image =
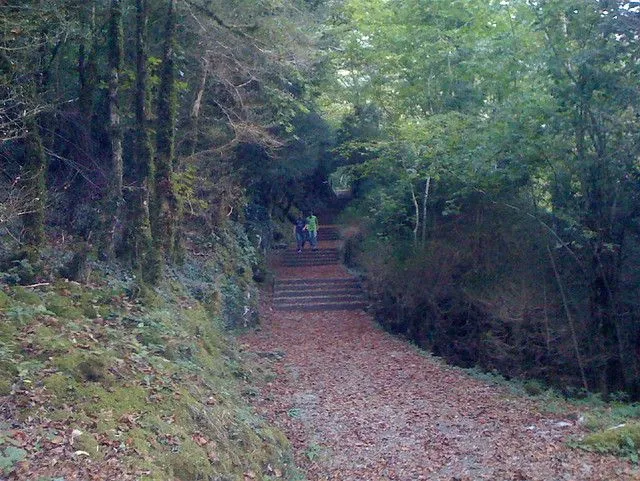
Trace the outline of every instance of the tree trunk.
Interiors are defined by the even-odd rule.
[[[592,325],[596,327],[596,334],[600,340],[599,345],[601,364],[597,369],[600,376],[600,389],[606,396],[611,392],[624,390],[627,386],[623,361],[624,351],[621,344],[620,331],[615,304],[615,291],[617,290],[618,278],[616,255],[607,245],[608,243],[601,241],[594,249],[592,264],[593,271],[590,289],[590,312]]]
[[[546,248],[558,287],[562,300],[566,316],[569,324],[573,347],[581,378],[584,390],[588,391],[589,387],[586,376],[584,364],[579,347],[579,343],[577,337],[577,333],[573,317],[570,309],[568,300],[561,277],[551,250],[548,244],[547,244]]]
[[[426,243],[426,236],[427,214],[427,204],[430,192],[431,176],[428,176],[426,180],[424,193],[423,197],[422,208],[422,223],[421,242],[423,248]]]
[[[157,128],[155,168],[155,202],[153,220],[153,231],[155,244],[171,259],[175,258],[176,246],[176,229],[178,222],[178,201],[174,187],[174,134],[176,109],[175,88],[174,46],[175,38],[175,0],[169,0],[167,18],[165,30],[165,40],[157,110],[158,123]]]
[[[83,137],[87,141],[83,143],[87,157],[94,158],[93,143],[93,124],[94,100],[97,83],[97,67],[96,63],[97,53],[97,38],[95,24],[95,4],[92,0],[87,7],[81,7],[80,16],[80,26],[82,38],[79,46],[77,67],[78,75],[78,108],[80,116],[79,129],[83,130]],[[66,193],[69,200],[69,208],[67,212],[67,225],[73,231],[78,215],[78,211],[82,206],[82,200],[86,194],[87,184],[82,175],[76,175]],[[86,242],[89,233],[85,231],[83,233]],[[81,251],[86,250],[86,246],[81,246]]]
[[[82,41],[79,47],[78,62],[79,88],[79,109],[86,127],[90,128],[93,110],[93,97],[95,89],[97,72],[96,59],[97,37],[95,33],[95,5],[92,5],[88,15],[86,9],[82,9],[81,20],[83,30],[86,36]],[[87,50],[87,44],[91,41],[91,47]]]
[[[597,361],[593,368],[595,375],[599,377],[599,390],[606,395],[613,391],[622,390],[626,387],[625,371],[616,303],[616,294],[620,275],[618,258],[621,254],[624,227],[615,229],[612,213],[615,209],[615,182],[612,181],[607,150],[606,134],[596,116],[588,99],[583,98],[577,107],[575,126],[576,132],[576,144],[579,164],[583,170],[583,192],[586,210],[583,215],[583,221],[594,237],[591,241],[592,255],[588,281],[590,290],[589,305],[591,332],[597,343]],[[588,80],[580,78],[577,86],[579,95],[584,96],[583,89]]]
[[[195,154],[197,148],[199,121],[199,116],[207,80],[209,68],[209,60],[205,56],[202,60],[202,73],[198,89],[194,101],[191,112],[192,134],[192,142],[191,155]]]
[[[150,201],[150,195],[151,173],[153,168],[151,146],[147,123],[147,106],[146,102],[148,73],[147,68],[147,38],[148,0],[136,0],[136,76],[135,109],[136,126],[134,155],[132,164],[127,177],[127,183],[130,187],[126,191],[126,203],[129,213],[127,225],[126,244],[126,250],[133,267],[141,272],[143,280],[154,283],[158,280],[161,272],[161,257],[157,255],[152,240],[149,205]]]
[[[36,120],[31,120],[27,125],[28,133],[25,139],[25,150],[23,168],[21,175],[21,186],[28,200],[27,205],[27,211],[22,218],[24,230],[22,239],[25,244],[25,256],[31,262],[36,262],[39,258],[39,249],[43,245],[45,237],[45,225],[46,181],[46,158]]]
[[[122,234],[122,226],[121,213],[123,202],[123,150],[122,143],[123,135],[121,125],[119,97],[119,79],[122,66],[122,10],[120,0],[111,0],[111,15],[109,33],[109,73],[108,96],[109,118],[109,132],[111,152],[111,170],[109,190],[107,196],[106,219],[106,242],[105,251],[108,256],[112,255],[118,239]]]
[[[415,220],[414,224],[413,235],[414,249],[417,248],[418,240],[418,233],[420,225],[420,211],[418,202],[413,184],[411,184],[411,191],[412,201],[414,206],[415,216]]]

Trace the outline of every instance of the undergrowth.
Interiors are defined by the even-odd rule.
[[[5,407],[0,414],[0,475],[14,480],[37,474],[36,479],[58,479],[81,468],[100,470],[115,463],[124,467],[123,478],[145,481],[175,480],[217,480],[221,481],[287,479],[297,476],[291,464],[289,444],[283,434],[254,414],[243,398],[261,371],[244,363],[224,329],[234,308],[246,311],[244,300],[225,308],[225,295],[245,299],[245,292],[225,294],[230,285],[238,286],[237,278],[248,278],[240,268],[221,265],[211,282],[195,285],[192,274],[175,275],[157,290],[117,282],[110,276],[94,274],[87,285],[64,281],[32,288],[4,285],[0,291],[0,403]],[[207,265],[193,268],[202,274]]]
[[[601,395],[596,393],[580,392],[572,396],[565,395],[537,380],[508,379],[496,372],[487,372],[477,368],[463,369],[475,378],[506,388],[515,395],[527,396],[539,401],[545,411],[555,414],[569,414],[587,430],[588,434],[578,439],[573,439],[568,443],[572,447],[598,453],[615,455],[628,459],[637,465],[640,461],[640,403],[630,403],[623,394],[611,395],[608,401],[603,400]]]

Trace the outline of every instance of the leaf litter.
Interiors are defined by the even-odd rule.
[[[600,455],[570,448],[566,442],[585,434],[582,427],[568,415],[546,413],[538,401],[514,395],[501,387],[487,384],[416,349],[408,343],[381,330],[365,311],[291,312],[274,310],[265,292],[262,308],[263,328],[243,335],[242,340],[247,351],[260,354],[255,358],[277,375],[260,387],[261,395],[252,398],[256,409],[285,432],[293,445],[296,461],[310,480],[360,481],[364,480],[395,481],[625,481],[640,480],[640,472],[628,461],[608,455]],[[332,278],[349,275],[342,266],[324,266],[304,273],[305,278]],[[300,270],[278,267],[279,278],[300,278]],[[279,356],[264,356],[264,352],[278,352]]]

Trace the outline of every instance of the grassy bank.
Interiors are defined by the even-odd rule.
[[[103,272],[93,272],[87,284],[59,281],[36,287],[2,286],[0,295],[0,477],[11,479],[58,480],[65,479],[205,480],[292,479],[288,440],[252,412],[243,398],[254,392],[250,384],[264,373],[253,367],[243,364],[224,328],[236,308],[239,318],[252,310],[240,301],[251,297],[241,288],[250,278],[250,271],[218,262],[218,272],[210,270],[210,282],[197,282],[217,263],[200,259],[188,264],[156,290],[140,289],[133,280],[123,281]]]

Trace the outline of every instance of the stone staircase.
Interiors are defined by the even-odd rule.
[[[358,279],[352,276],[341,266],[339,243],[339,232],[337,227],[332,225],[320,225],[318,234],[319,248],[315,250],[307,248],[300,252],[290,248],[283,251],[280,256],[281,277],[276,279],[273,286],[273,305],[275,309],[290,311],[318,311],[341,310],[356,310],[365,308],[367,304],[364,292]]]
[[[338,248],[321,248],[314,250],[307,248],[300,252],[298,252],[294,249],[287,249],[284,253],[282,265],[289,267],[298,266],[314,266],[334,264],[338,264],[340,260]]]
[[[339,240],[339,232],[336,226],[320,226],[318,233],[318,241],[335,241]]]
[[[284,279],[276,281],[274,287],[273,305],[277,310],[302,311],[347,310],[363,309],[366,305],[366,300],[361,286],[357,278],[339,278],[309,279],[299,278],[297,279]]]

